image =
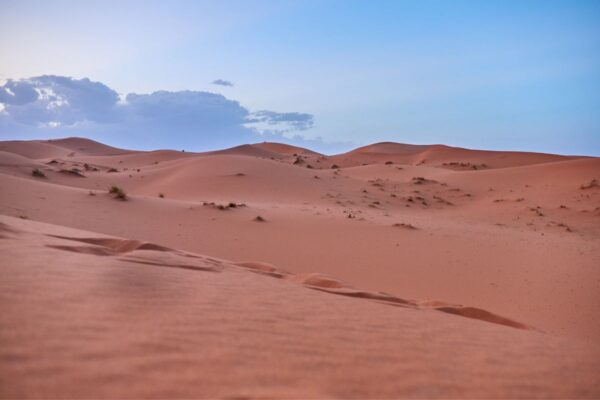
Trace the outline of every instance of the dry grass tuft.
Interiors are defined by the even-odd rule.
[[[113,195],[115,199],[122,200],[120,201],[124,201],[128,200],[126,192],[120,187],[116,185],[114,185],[109,188],[109,193]]]
[[[38,168],[34,168],[31,173],[33,177],[40,178],[46,178],[46,175]]]

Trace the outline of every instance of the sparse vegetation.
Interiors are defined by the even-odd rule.
[[[84,169],[87,171],[91,170],[91,168],[89,164],[88,163],[84,163]]]
[[[331,169],[339,169],[340,168],[337,164],[333,164],[331,167]]]
[[[159,195],[159,198],[164,198],[165,197],[164,193],[159,193],[158,197]]]
[[[380,187],[380,188],[384,186],[384,181],[378,178],[374,180],[369,180],[369,183],[376,187]]]
[[[469,169],[476,170],[488,168],[487,164],[484,163],[480,164],[475,164],[468,162],[446,162],[441,164],[443,165],[441,166],[448,167],[449,167],[457,169]]]
[[[412,179],[412,183],[415,184],[419,185],[431,183],[438,183],[434,180],[427,179],[423,177],[413,177]]]
[[[254,221],[259,222],[266,222],[266,219],[259,215],[254,218]]]
[[[246,204],[242,203],[239,203],[231,202],[227,204],[218,204],[214,202],[203,202],[202,206],[206,206],[215,208],[223,211],[228,210],[234,208],[246,207]]]
[[[120,187],[116,185],[114,185],[109,188],[109,193],[113,195],[114,198],[120,200],[124,201],[128,199],[127,196],[126,192]]]
[[[119,172],[118,169],[114,168],[110,168],[106,171],[109,173],[114,173]]]
[[[385,165],[393,165],[394,164],[393,161],[387,161],[386,160]]]
[[[407,223],[397,223],[393,224],[393,227],[398,227],[411,230],[414,230],[419,229],[414,226],[414,225]]]
[[[544,215],[540,206],[535,206],[537,207],[530,207],[529,210],[535,213],[537,216],[541,217],[545,216]]]
[[[405,199],[408,202],[413,203],[420,202],[422,205],[427,206],[428,206],[428,204],[425,198],[421,196],[410,196]]]
[[[75,168],[70,168],[72,169],[61,169],[59,172],[63,174],[79,177],[85,177],[85,176],[79,169]]]
[[[33,177],[40,178],[46,178],[46,175],[38,168],[34,168],[31,173]]]
[[[446,205],[453,205],[455,204],[445,199],[440,196],[438,196],[434,195],[433,198],[439,202]]]

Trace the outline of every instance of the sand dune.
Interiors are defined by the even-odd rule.
[[[175,250],[168,247],[0,216],[1,252],[14,261],[2,264],[0,299],[1,342],[0,394],[6,398],[203,397],[249,398],[260,397],[489,397],[597,397],[600,393],[597,371],[600,365],[599,348],[532,331],[453,316],[385,295],[350,289],[331,278],[282,274],[284,279],[251,263],[241,264]],[[488,312],[466,308],[436,307],[440,310],[479,319]],[[504,322],[500,316],[491,322]]]
[[[117,149],[82,138],[58,140],[0,142],[0,214],[21,219],[5,219],[2,256],[19,261],[2,267],[24,269],[18,284],[35,286],[24,304],[16,304],[16,288],[3,298],[3,307],[19,310],[2,320],[30,338],[23,342],[7,334],[23,353],[37,336],[31,332],[51,329],[51,338],[80,323],[83,332],[124,330],[122,317],[110,304],[127,304],[147,316],[128,326],[140,333],[157,324],[172,327],[152,338],[150,348],[160,349],[163,334],[186,343],[206,339],[206,344],[184,359],[159,350],[149,364],[174,362],[173,376],[146,389],[141,384],[156,373],[134,350],[130,359],[117,356],[123,344],[98,334],[98,347],[90,347],[75,337],[74,365],[89,365],[78,373],[44,341],[43,368],[58,368],[56,384],[36,374],[31,355],[6,355],[0,366],[10,376],[0,386],[7,397],[26,395],[37,398],[43,391],[80,398],[86,381],[92,382],[100,398],[108,396],[111,385],[120,398],[158,393],[157,397],[213,396],[372,397],[528,397],[553,393],[561,397],[595,397],[598,393],[598,355],[600,282],[600,158],[512,152],[492,152],[448,147],[379,143],[333,157],[278,143],[258,143],[206,154],[167,150],[146,152]],[[62,305],[52,313],[72,313],[72,324],[56,325],[39,316],[44,299],[59,304],[53,289],[83,300],[107,322],[91,326],[82,311]],[[101,284],[92,297],[93,280],[106,274],[133,276],[134,294],[121,293],[108,304],[100,294],[115,291]],[[198,359],[204,354],[225,371],[253,356],[252,368],[266,371],[262,378],[239,366],[227,379],[205,374],[200,389],[190,383],[211,364]],[[241,357],[226,343],[240,331],[251,333],[242,344],[275,353],[272,358],[250,352]],[[184,304],[188,301],[211,313],[212,332],[228,332],[219,340],[200,328],[200,316],[191,317]],[[459,369],[451,373],[441,364],[466,346],[470,342],[493,363],[486,363],[473,352],[467,352]],[[305,376],[310,385],[293,383],[300,367],[323,365]],[[300,338],[305,330],[325,330],[326,343]],[[116,352],[94,367],[84,361],[88,355],[100,360],[102,345]],[[271,322],[246,325],[235,321],[254,312]],[[92,378],[113,366],[128,378]],[[127,192],[127,201],[119,201],[107,192],[115,184]],[[308,348],[327,348],[305,358],[285,357],[281,354],[304,354]],[[71,390],[61,383],[74,373],[82,380]],[[123,339],[135,349],[147,345],[136,335]],[[437,349],[427,356],[407,350],[412,346]],[[47,272],[41,259],[65,259]],[[360,336],[382,347],[356,347]],[[165,294],[154,279],[166,279],[169,292]],[[156,289],[165,303],[145,298]],[[223,309],[210,309],[215,303],[212,293],[224,302]],[[181,298],[171,294],[179,284],[186,288]],[[282,327],[265,341],[265,328]],[[146,301],[156,307],[158,320],[152,319]],[[568,364],[572,379],[558,379]],[[255,384],[269,377],[282,385]],[[79,278],[81,263],[94,266]],[[36,273],[48,278],[43,282],[32,282]],[[557,379],[540,379],[542,369]],[[325,365],[341,371],[327,376]],[[476,383],[466,377],[480,370]],[[396,374],[412,377],[399,384]],[[173,381],[181,379],[182,387],[173,390]],[[362,359],[361,367],[350,361],[354,356]],[[510,355],[497,350],[512,345]],[[285,368],[276,369],[278,356]],[[407,353],[415,357],[399,363]],[[243,308],[248,301],[258,308]],[[360,376],[362,385],[351,382]]]
[[[550,154],[521,152],[492,151],[474,150],[451,147],[443,145],[415,145],[384,142],[361,147],[344,154],[337,155],[330,158],[333,162],[344,167],[368,164],[391,162],[399,164],[426,165],[439,166],[454,169],[481,169],[510,167],[567,160],[581,158],[572,156],[562,156]]]
[[[51,140],[47,141],[47,143],[70,150],[75,153],[70,156],[81,155],[99,155],[110,156],[128,154],[133,153],[133,151],[120,149],[113,147],[85,138],[72,137],[70,138]]]
[[[33,159],[42,159],[54,157],[72,157],[78,155],[118,155],[131,153],[133,151],[122,150],[87,139],[83,138],[66,138],[66,139],[27,141],[8,141],[0,142],[0,151],[4,151],[18,154]]]
[[[261,143],[257,143],[251,146],[258,148],[264,149],[275,153],[292,155],[297,154],[308,154],[312,155],[321,156],[322,154],[315,152],[311,150],[296,146],[286,144],[270,142],[263,142]]]

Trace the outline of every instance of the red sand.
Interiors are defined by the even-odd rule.
[[[287,145],[263,143],[203,154],[168,151],[142,152],[121,150],[81,138],[48,141],[0,142],[0,214],[20,218],[1,217],[1,264],[0,397],[596,397],[600,396],[600,317],[600,181],[600,159],[529,153],[477,151],[440,146],[417,146],[381,143],[331,157]],[[115,183],[127,191],[128,201],[115,200],[106,190]],[[46,177],[31,176],[37,167]]]

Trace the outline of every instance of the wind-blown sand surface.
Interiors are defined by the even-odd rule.
[[[381,143],[329,157],[308,150],[275,143],[263,143],[208,153],[166,151],[144,152],[117,149],[82,138],[47,141],[0,142],[0,249],[2,275],[0,295],[0,396],[5,397],[594,397],[600,396],[600,192],[600,159],[592,158]],[[127,191],[128,201],[115,200],[106,190],[115,184]],[[33,177],[35,167],[46,176]]]

